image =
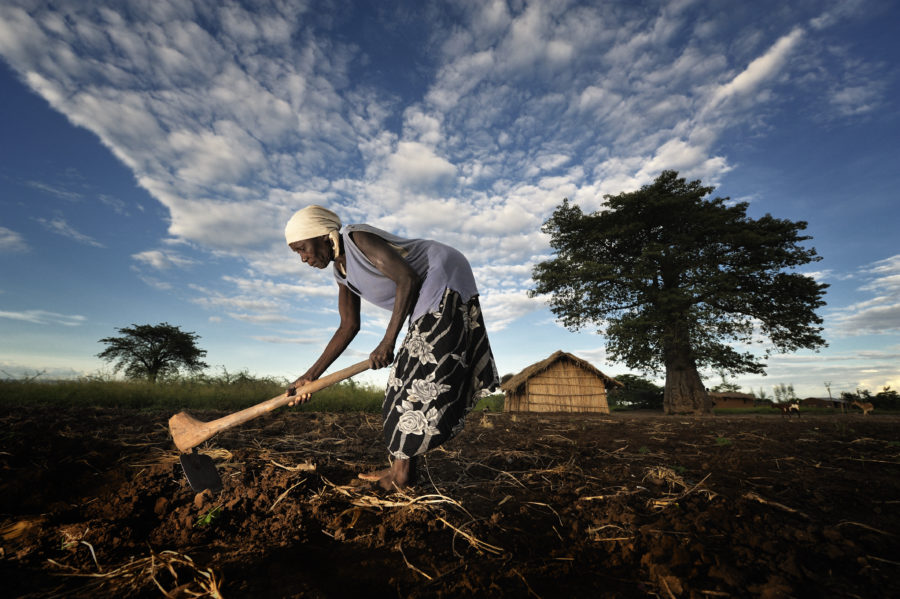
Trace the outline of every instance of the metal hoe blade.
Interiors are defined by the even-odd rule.
[[[186,477],[193,490],[197,492],[201,492],[207,489],[214,491],[219,491],[222,487],[222,482],[214,463],[210,456],[198,453],[195,448],[191,453],[183,453],[180,457],[180,462],[182,466]]]

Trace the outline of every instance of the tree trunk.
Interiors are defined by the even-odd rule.
[[[664,413],[669,414],[706,414],[711,413],[712,403],[699,375],[691,350],[686,331],[681,327],[674,325],[667,333],[664,343],[664,356],[666,364],[666,379],[664,391]]]
[[[692,413],[696,414],[711,413],[711,402],[700,377],[696,367],[678,367],[674,365],[667,365],[666,372],[666,379],[664,391],[664,413],[669,414],[677,414]]]

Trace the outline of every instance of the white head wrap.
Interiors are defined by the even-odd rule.
[[[323,207],[316,205],[310,205],[296,212],[290,219],[285,228],[285,238],[289,245],[294,242],[321,236],[328,235],[333,245],[335,258],[340,255],[339,234],[341,222],[337,214]]]

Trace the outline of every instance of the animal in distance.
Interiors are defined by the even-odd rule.
[[[775,405],[781,410],[782,417],[786,415],[789,419],[795,413],[799,419],[800,415],[800,410],[798,402],[792,402],[790,403],[780,403]]]
[[[873,411],[874,407],[871,402],[861,402],[857,400],[854,400],[851,405],[858,407],[862,410],[863,415],[868,415]]]

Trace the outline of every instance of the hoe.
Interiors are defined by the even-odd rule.
[[[181,454],[180,461],[188,481],[194,491],[200,492],[206,489],[218,490],[222,487],[221,480],[211,457],[197,452],[196,446],[222,431],[241,424],[290,403],[295,397],[285,393],[245,409],[212,421],[204,422],[196,419],[185,412],[181,412],[169,418],[169,429],[176,446],[183,452],[193,451]],[[297,396],[315,392],[369,369],[369,361],[365,360],[311,382],[295,391]]]

